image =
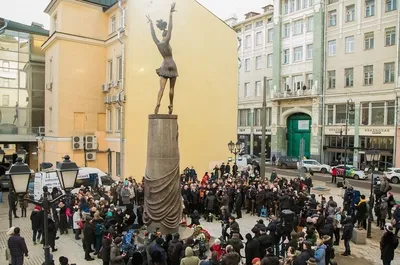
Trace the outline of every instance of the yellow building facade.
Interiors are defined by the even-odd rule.
[[[42,46],[46,54],[46,70],[45,121],[46,134],[39,143],[40,159],[55,164],[67,153],[80,166],[97,167],[115,176],[142,178],[145,171],[147,147],[148,115],[153,113],[159,88],[159,78],[155,71],[161,65],[162,59],[151,37],[149,24],[145,15],[149,14],[154,21],[161,19],[168,21],[171,1],[156,2],[147,0],[121,1],[121,5],[125,11],[125,20],[121,18],[123,13],[115,0],[82,1],[52,0],[45,10],[51,18],[50,38]],[[237,49],[236,32],[194,0],[177,0],[174,16],[171,45],[179,73],[175,90],[174,114],[178,115],[180,138],[181,168],[194,166],[200,175],[207,171],[215,162],[226,160],[231,156],[227,147],[228,141],[236,139],[237,111]],[[159,113],[168,113],[168,83]],[[124,61],[118,34],[125,48],[125,57]],[[124,137],[124,149],[120,153],[122,129]],[[122,111],[117,99],[123,99]],[[161,34],[156,28],[159,39]],[[120,93],[123,85],[124,93]]]

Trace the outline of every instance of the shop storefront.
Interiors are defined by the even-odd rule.
[[[248,154],[250,154],[251,143],[250,130],[251,129],[238,129],[238,140],[242,142],[243,144],[243,153]]]
[[[253,140],[253,154],[257,156],[261,156],[261,150],[262,144],[261,146],[262,136],[262,132],[260,127],[259,129],[255,129]],[[266,158],[268,161],[271,157],[271,130],[272,129],[268,128],[266,130]]]

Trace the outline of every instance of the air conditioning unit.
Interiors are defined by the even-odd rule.
[[[39,127],[39,133],[38,131],[39,136],[44,136],[45,134],[45,127]]]
[[[47,84],[46,85],[46,89],[50,91],[52,90],[52,82],[51,82]]]
[[[85,149],[88,150],[96,150],[97,148],[97,137],[94,135],[89,135],[85,136]]]
[[[95,161],[96,159],[96,152],[86,152],[85,156],[87,161]]]
[[[75,150],[83,150],[84,148],[84,136],[73,136],[72,139],[72,149]]]
[[[103,84],[101,87],[103,92],[108,92],[109,90],[109,88],[107,84]]]

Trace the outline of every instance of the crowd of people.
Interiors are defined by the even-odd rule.
[[[54,205],[51,212],[46,214],[37,205],[31,214],[32,228],[32,239],[35,244],[43,241],[43,221],[46,215],[49,222],[49,244],[53,252],[56,250],[57,229],[61,237],[72,228],[76,239],[82,241],[85,260],[90,261],[100,257],[105,265],[135,264],[164,265],[237,265],[241,263],[260,265],[325,265],[334,264],[336,246],[342,241],[346,250],[340,255],[347,256],[351,255],[350,242],[355,225],[362,229],[367,216],[365,196],[347,186],[342,207],[333,199],[311,193],[312,179],[311,175],[290,179],[280,178],[274,170],[269,179],[259,178],[257,165],[250,165],[240,171],[234,163],[232,167],[227,163],[215,168],[210,175],[207,171],[200,180],[194,168],[186,168],[181,175],[183,214],[181,225],[197,231],[203,231],[202,222],[221,222],[221,236],[209,243],[209,236],[204,237],[194,236],[181,240],[179,234],[162,235],[159,231],[147,231],[142,219],[145,185],[130,178],[113,185],[109,193],[99,188],[93,189],[82,187],[74,197],[68,197]],[[381,240],[381,250],[383,265],[390,264],[398,244],[397,233],[400,226],[400,207],[396,206],[392,223],[387,223],[381,215],[378,219],[379,225],[385,232]],[[8,242],[12,265],[22,265],[19,258],[29,254],[26,246],[16,251],[14,246],[19,239],[18,246],[24,245],[16,227]],[[250,232],[241,230],[237,219],[246,218],[244,214],[257,215],[259,219]],[[389,201],[390,193],[384,190],[379,196],[380,203]],[[61,191],[54,189],[51,194],[54,199]]]

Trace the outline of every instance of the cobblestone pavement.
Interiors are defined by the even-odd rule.
[[[382,264],[380,257],[379,242],[382,232],[373,225],[372,235],[372,239],[367,239],[367,245],[356,245],[351,243],[352,256],[348,257],[339,256],[344,250],[343,240],[338,247],[335,247],[337,255],[336,259],[340,265],[369,265]],[[56,242],[56,246],[59,250],[53,253],[56,264],[58,264],[58,257],[63,256],[69,257],[70,263],[75,263],[79,265],[93,265],[102,264],[102,261],[98,259],[90,262],[84,260],[84,254],[81,241],[75,241],[71,232],[67,235],[62,235]],[[29,216],[34,206],[30,205],[27,216],[27,218],[23,218],[13,219],[13,225],[21,228],[21,233],[27,242],[30,258],[25,260],[25,265],[41,265],[44,261],[44,257],[42,245],[33,245],[31,238],[32,234]],[[7,238],[6,233],[8,229],[8,205],[6,199],[4,203],[0,204],[0,264],[5,264],[5,250],[7,243]],[[331,189],[322,193],[327,196],[332,195],[339,205],[342,205],[342,190],[332,186],[324,182],[314,182],[314,187],[323,187]],[[243,236],[249,232],[259,218],[255,216],[244,214],[242,219],[238,219]],[[221,234],[221,226],[219,222],[208,223],[202,220],[202,224],[210,233],[214,237],[219,237]],[[400,265],[400,251],[397,250],[392,265]],[[360,191],[365,194],[369,194],[368,191]],[[7,193],[4,193],[4,199],[7,198]],[[320,194],[322,192],[315,192]]]

